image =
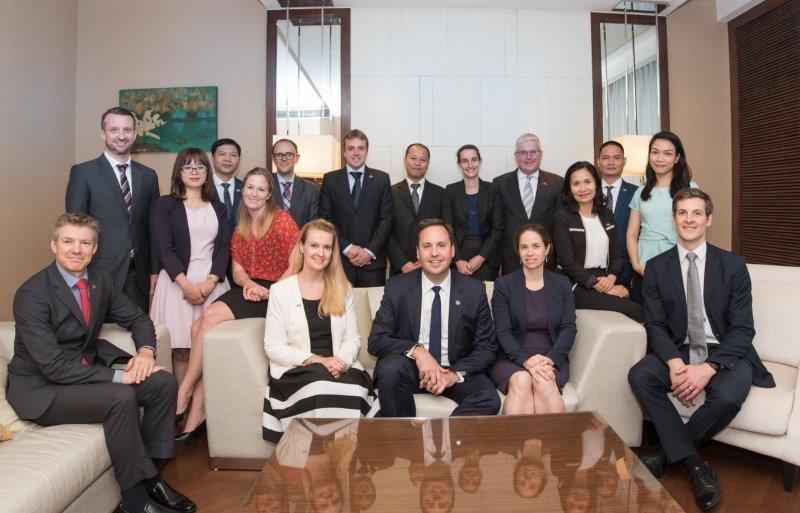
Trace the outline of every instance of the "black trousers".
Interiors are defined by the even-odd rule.
[[[643,317],[642,306],[629,299],[598,292],[594,289],[588,290],[578,285],[574,290],[575,305],[576,309],[583,309],[613,311],[621,313],[626,316],[639,323],[643,323]]]
[[[429,393],[424,389],[419,388],[419,373],[415,362],[403,354],[393,354],[378,360],[375,371],[375,382],[379,390],[380,410],[382,417],[416,417],[414,393]],[[501,405],[498,393],[490,379],[484,374],[467,376],[463,383],[458,383],[444,390],[442,395],[458,403],[458,407],[453,411],[452,416],[485,415],[496,415]]]
[[[343,256],[343,268],[348,279],[353,287],[371,287],[384,286],[386,279],[386,268],[372,269],[359,268],[354,266]]]
[[[140,308],[143,312],[147,313],[149,310],[149,289],[147,293],[143,293],[138,282],[138,276],[133,259],[131,259],[130,264],[123,287],[123,293]],[[148,276],[148,284],[150,278]]]
[[[753,369],[746,360],[740,359],[734,368],[720,371],[715,374],[705,389],[705,402],[696,410],[685,424],[670,399],[671,385],[668,366],[652,352],[634,365],[629,372],[629,382],[646,415],[654,424],[664,451],[669,462],[676,462],[696,453],[699,446],[710,439],[729,424],[740,410],[749,393],[753,377]],[[682,347],[680,352],[684,361],[688,363],[688,345]],[[717,346],[709,345],[709,354],[713,354]]]
[[[106,444],[120,489],[127,490],[143,480],[155,476],[158,472],[151,459],[166,459],[174,457],[175,416],[177,389],[177,381],[173,375],[164,371],[154,373],[139,385],[128,385],[113,383],[79,384],[62,386],[49,408],[35,422],[43,426],[80,423],[103,423]],[[139,406],[144,408],[144,414],[139,425]]]
[[[634,271],[632,273],[629,291],[631,300],[638,304],[643,304],[643,276]]]

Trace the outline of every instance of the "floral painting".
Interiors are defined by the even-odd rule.
[[[119,91],[119,105],[132,111],[136,117],[137,138],[132,150],[134,152],[177,152],[186,147],[192,146],[208,150],[217,137],[217,87],[207,86],[205,87],[189,87],[134,89],[124,89]]]

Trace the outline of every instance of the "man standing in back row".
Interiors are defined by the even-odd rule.
[[[237,214],[242,195],[243,182],[235,176],[240,164],[241,154],[241,147],[234,139],[224,138],[214,142],[211,147],[211,151],[213,170],[213,177],[216,200],[224,205],[227,220],[232,233],[237,223]]]
[[[295,222],[300,230],[308,222],[318,217],[318,190],[316,184],[296,175],[294,168],[300,158],[298,148],[294,142],[288,139],[280,139],[273,144],[271,155],[276,172],[273,174],[274,184],[273,188],[275,201],[278,206],[290,213]]]

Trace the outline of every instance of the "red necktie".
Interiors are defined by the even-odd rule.
[[[88,280],[85,278],[80,278],[75,285],[78,289],[80,294],[80,308],[86,325],[88,330],[91,309],[88,291]],[[81,362],[82,365],[87,365],[91,364],[84,357]]]

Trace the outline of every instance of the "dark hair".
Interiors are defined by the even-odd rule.
[[[598,155],[600,154],[605,147],[611,146],[615,146],[619,148],[623,154],[624,157],[624,148],[622,144],[618,142],[613,140],[611,140],[604,142],[599,148]]]
[[[126,108],[117,106],[108,109],[102,114],[101,119],[101,130],[104,129],[104,123],[106,118],[109,114],[113,114],[123,116],[127,116],[132,118],[134,123],[134,129],[136,125],[136,118],[133,112]]]
[[[451,244],[454,244],[454,233],[452,227],[439,218],[428,218],[420,221],[417,225],[416,231],[416,235],[417,241],[419,241],[420,235],[423,230],[430,227],[435,226],[441,226],[445,228],[448,233]]]
[[[593,200],[592,212],[597,213],[604,207],[605,199],[600,190],[600,176],[595,166],[587,161],[580,161],[572,164],[567,170],[565,174],[561,192],[561,201],[573,212],[578,212],[578,204],[573,195],[571,189],[571,175],[580,170],[586,170],[590,173],[595,183],[595,196]]]
[[[206,167],[206,180],[201,189],[201,197],[204,202],[211,201],[214,196],[214,183],[211,177],[211,165],[207,155],[202,149],[194,147],[183,148],[177,155],[172,170],[170,195],[174,198],[181,200],[185,199],[186,192],[186,188],[182,180],[182,169],[184,165],[195,162]]]
[[[514,250],[518,255],[519,251],[519,245],[521,237],[524,233],[531,231],[538,234],[547,248],[548,246],[548,251],[552,246],[552,240],[546,228],[542,225],[537,223],[531,224],[524,224],[517,229],[514,240],[515,242]]]
[[[81,212],[67,212],[58,217],[54,226],[52,237],[53,241],[57,241],[60,230],[63,226],[70,225],[89,228],[93,233],[93,242],[97,244],[99,235],[99,224],[97,220],[85,213]]]
[[[678,159],[672,171],[672,178],[670,186],[670,197],[674,197],[679,190],[689,187],[691,183],[692,173],[688,163],[683,145],[681,141],[677,135],[668,131],[663,131],[654,135],[651,139],[648,148],[648,155],[645,173],[645,184],[641,194],[642,201],[647,201],[651,196],[651,192],[657,183],[657,179],[654,171],[650,163],[650,155],[653,145],[656,140],[666,140],[674,145]]]
[[[413,147],[419,147],[424,149],[427,153],[427,158],[430,159],[430,152],[429,148],[425,145],[421,143],[413,143],[409,145],[408,145],[405,151],[404,157],[407,157],[409,153]]]
[[[480,151],[477,146],[476,146],[472,144],[465,144],[458,149],[456,153],[457,159],[457,164],[460,160],[460,154],[462,151],[469,150],[473,150],[476,152],[479,159],[482,160],[482,157]]]
[[[696,198],[703,200],[705,204],[705,211],[706,215],[712,215],[714,209],[712,200],[707,193],[698,188],[684,188],[677,192],[673,198],[672,207],[672,212],[674,216],[678,207],[678,202],[689,199]]]
[[[217,140],[212,144],[210,152],[211,152],[212,156],[220,146],[225,145],[233,145],[236,149],[239,156],[241,157],[242,154],[240,145],[234,140],[229,138],[223,138]]]
[[[279,143],[284,142],[290,143],[293,147],[296,154],[299,152],[297,145],[294,141],[291,140],[286,138],[282,138],[274,142],[274,143],[271,150],[274,154],[275,148]]]
[[[347,140],[356,139],[360,139],[365,141],[367,149],[369,149],[369,140],[365,133],[358,129],[351,129],[346,132],[342,138],[342,147],[344,148]]]

